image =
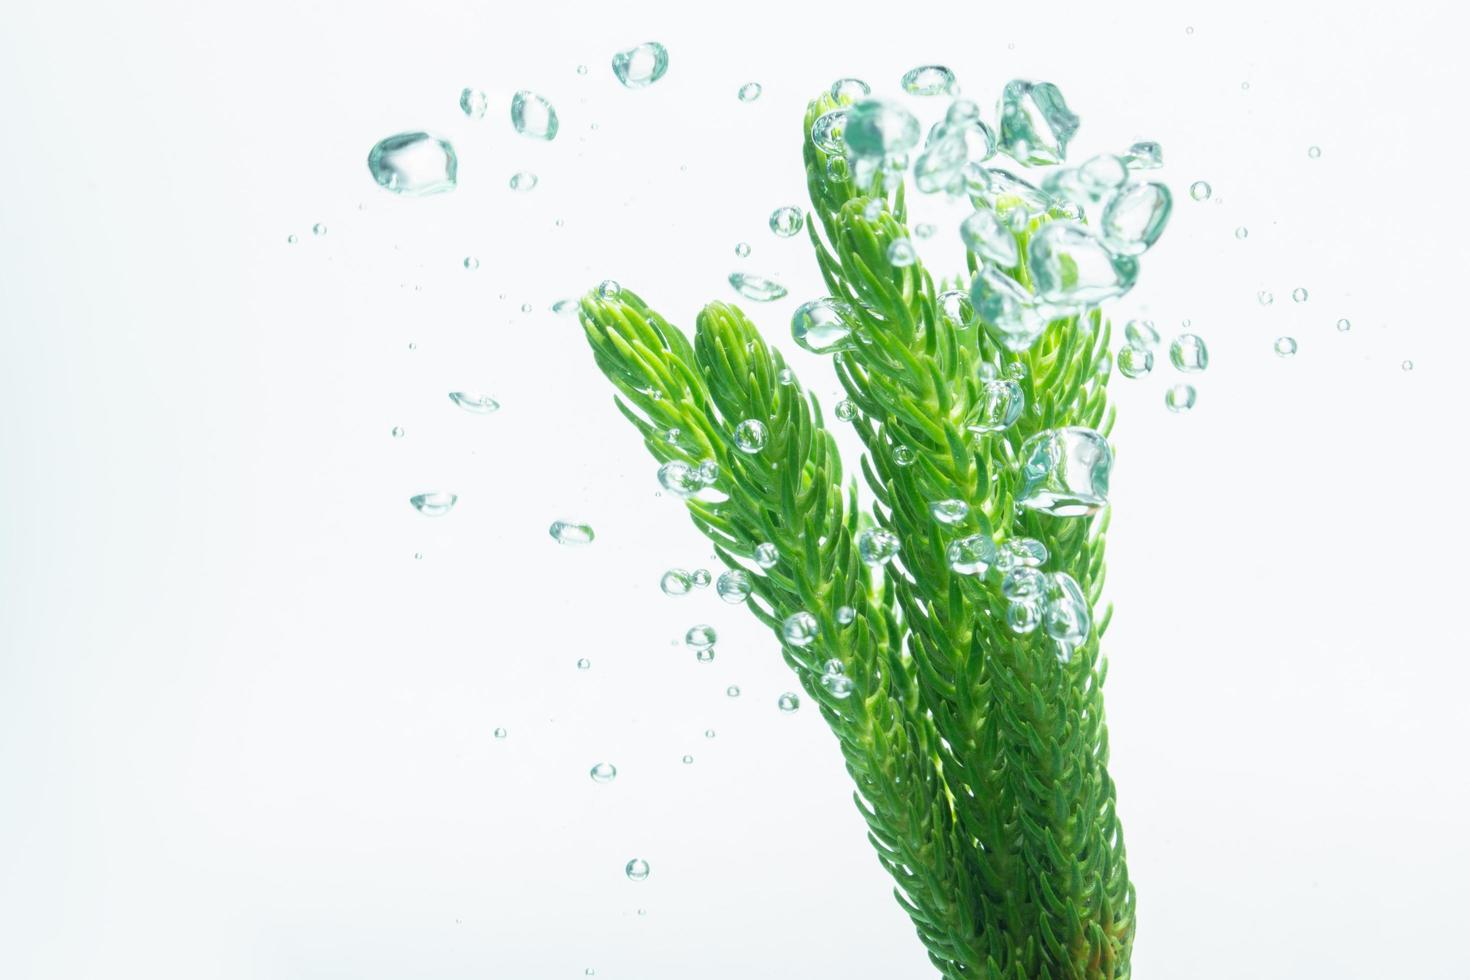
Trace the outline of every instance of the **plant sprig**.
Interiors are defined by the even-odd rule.
[[[1094,608],[1101,595],[1107,510],[1092,520],[1053,517],[1017,507],[1025,440],[1060,425],[1110,430],[1108,324],[1097,311],[1055,319],[1031,348],[1017,354],[996,343],[987,325],[954,312],[922,263],[893,266],[888,249],[908,234],[903,184],[888,192],[881,175],[862,188],[806,135],[803,146],[812,209],[807,228],[827,290],[852,311],[853,342],[833,357],[837,376],[856,409],[862,474],[874,500],[871,517],[860,512],[857,483],[845,483],[836,445],[817,404],[739,308],[712,302],[697,317],[693,344],[629,290],[590,293],[581,303],[580,318],[599,366],[618,390],[617,404],[658,462],[718,466],[717,491],[688,497],[689,515],[731,568],[744,568],[753,586],[747,605],[780,639],[783,656],[838,738],[873,842],[935,966],[946,979],[1128,978],[1135,904],[1110,780],[1101,688],[1107,670],[1098,648],[1108,615],[1064,658],[1041,631],[1020,636],[1006,625],[1007,602],[991,577],[956,572],[948,550],[958,536],[979,535],[1000,543],[1028,537],[1045,545],[1049,568],[1072,575]],[[1002,431],[976,433],[987,378],[1008,377],[1020,384],[1028,410]],[[869,524],[896,534],[901,548],[878,581],[858,554],[858,534]],[[765,425],[767,442],[754,454],[738,448],[733,432],[747,418]],[[798,612],[815,616],[819,632],[809,644],[793,641],[784,626]],[[964,501],[969,513],[958,526],[935,521],[933,503]],[[844,698],[821,682],[833,659],[853,686]],[[1025,282],[1026,240],[1045,215],[1017,232],[1021,266],[1011,272]],[[839,104],[825,94],[809,105],[804,128]],[[767,568],[755,559],[760,544],[774,545],[780,558]]]

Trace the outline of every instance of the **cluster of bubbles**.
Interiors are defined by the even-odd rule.
[[[814,120],[809,138],[830,158],[829,179],[855,181],[860,188],[904,174],[914,153],[914,186],[922,193],[944,193],[973,205],[974,212],[960,224],[960,238],[981,264],[969,291],[972,312],[1008,350],[1026,351],[1053,320],[1079,314],[1132,288],[1138,274],[1138,258],[1158,240],[1172,211],[1172,198],[1165,184],[1135,178],[1135,174],[1162,165],[1162,151],[1156,142],[1137,142],[1124,154],[1100,154],[1075,167],[1062,166],[1079,121],[1056,86],[1044,81],[1012,80],[1002,91],[994,130],[984,121],[979,104],[962,96],[953,98],[944,117],[924,138],[917,118],[898,103],[869,97],[867,86],[844,80],[833,86],[833,97],[845,103]],[[952,71],[933,65],[913,69],[903,79],[904,91],[921,96],[955,96],[957,91]],[[1018,168],[1051,167],[1038,187],[1011,170],[987,165],[1001,153]],[[890,245],[889,262],[900,267],[916,260],[912,242],[901,238]],[[799,310],[792,327],[799,343],[812,334],[807,313]],[[1031,284],[1018,279],[1023,236]],[[830,342],[822,342],[817,352],[832,350]]]
[[[1025,565],[1018,562],[1004,574],[1001,584],[1002,592],[1009,601],[1006,614],[1007,625],[1014,632],[1021,635],[1033,633],[1039,628],[1049,637],[1058,661],[1069,662],[1073,651],[1087,640],[1092,626],[1089,602],[1076,580],[1065,571],[1045,572],[1038,567],[1040,562],[1029,561]]]
[[[1125,345],[1120,348],[1115,359],[1115,364],[1124,378],[1137,379],[1149,374],[1155,365],[1155,349],[1161,345],[1161,337],[1153,321],[1140,319],[1129,320],[1124,329]],[[1202,338],[1188,330],[1189,321],[1184,322],[1186,330],[1174,337],[1169,346],[1169,361],[1178,372],[1189,374],[1202,372],[1208,367],[1209,359],[1208,347]],[[1196,402],[1196,391],[1192,384],[1181,382],[1170,386],[1165,393],[1166,407],[1175,412],[1187,412]]]
[[[424,131],[406,131],[386,137],[374,145],[368,156],[368,169],[377,184],[394,193],[407,196],[424,196],[452,191],[457,186],[458,156],[449,140]],[[626,89],[643,89],[662,78],[668,70],[668,50],[658,42],[648,42],[614,53],[610,63],[615,76]],[[541,141],[553,141],[562,128],[555,106],[545,97],[529,90],[518,90],[511,98],[510,119],[515,132],[524,137]],[[466,86],[459,95],[459,107],[470,120],[483,120],[489,109],[489,99],[484,91]],[[536,187],[537,177],[529,172],[519,172],[508,181],[512,189],[523,193]],[[749,102],[760,96],[760,85],[752,82],[740,88],[740,100]],[[579,66],[578,74],[586,74],[586,66]]]

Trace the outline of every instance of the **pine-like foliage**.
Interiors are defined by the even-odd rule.
[[[688,511],[730,568],[746,568],[754,587],[747,606],[781,639],[783,656],[838,738],[872,842],[935,966],[945,978],[1122,980],[1128,977],[1135,904],[1114,804],[1101,690],[1107,666],[1098,649],[1107,613],[1069,658],[1060,660],[1043,631],[1019,636],[1006,625],[1007,602],[991,578],[952,571],[945,552],[963,534],[1037,538],[1049,550],[1048,569],[1073,575],[1095,608],[1102,588],[1106,509],[1095,518],[1057,518],[1017,507],[1020,445],[1037,431],[1072,425],[1110,430],[1108,326],[1099,314],[1055,320],[1029,351],[1015,354],[995,344],[985,325],[954,316],[921,263],[895,267],[886,258],[889,243],[908,236],[903,188],[859,187],[806,136],[804,156],[813,210],[807,226],[830,294],[849,303],[858,318],[855,345],[833,356],[839,379],[858,412],[853,422],[865,448],[860,467],[875,500],[871,517],[859,511],[857,482],[847,480],[817,402],[787,373],[783,359],[739,309],[717,301],[698,315],[693,344],[631,291],[596,291],[583,298],[579,314],[598,364],[618,390],[617,404],[658,462],[717,463],[719,500],[689,497]],[[983,377],[991,371],[1021,380],[1028,406],[1015,425],[978,436],[967,427],[981,412]],[[902,550],[878,577],[858,557],[858,535],[872,525],[897,534]],[[782,621],[801,610],[815,616],[820,633],[808,646],[785,638]],[[746,418],[764,422],[769,438],[758,454],[738,450],[733,431]],[[965,500],[970,515],[957,527],[934,520],[931,502]],[[854,689],[841,697],[820,680],[828,660],[839,660]],[[803,131],[836,103],[826,95],[810,104]],[[1023,267],[1013,273],[1026,283],[1025,241],[1044,216],[1017,233]],[[774,544],[780,559],[768,568],[753,559],[761,544]]]

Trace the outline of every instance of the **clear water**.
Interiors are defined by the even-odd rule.
[[[6,601],[0,658],[0,765],[12,805],[0,809],[3,976],[267,976],[930,977],[872,852],[818,704],[795,686],[772,633],[720,592],[725,565],[695,530],[593,366],[575,319],[550,310],[608,278],[685,325],[708,299],[740,303],[816,394],[830,424],[843,393],[825,362],[791,341],[792,312],[826,293],[804,236],[772,233],[772,211],[806,204],[795,142],[807,90],[854,76],[920,120],[912,164],[955,97],[904,93],[902,71],[944,57],[988,124],[1008,78],[1056,77],[1081,120],[1066,166],[1158,138],[1164,164],[1133,175],[1171,188],[1174,211],[1130,293],[1111,301],[1117,455],[1110,478],[1108,727],[1122,819],[1140,898],[1137,976],[1236,977],[1239,958],[1213,955],[1222,921],[1246,923],[1253,976],[1456,976],[1442,943],[1459,926],[1454,885],[1470,868],[1453,843],[1420,854],[1403,840],[1455,841],[1467,799],[1457,760],[1465,663],[1437,611],[1454,607],[1465,529],[1381,523],[1407,576],[1363,575],[1362,500],[1397,518],[1406,478],[1443,452],[1466,338],[1427,283],[1460,281],[1464,257],[1454,223],[1366,199],[1417,171],[1363,119],[1394,118],[1396,133],[1432,134],[1437,164],[1458,166],[1466,139],[1421,92],[1466,88],[1453,30],[1408,6],[1386,22],[1274,6],[1269,30],[1248,9],[1143,18],[1120,31],[1114,10],[1070,7],[1065,31],[996,23],[939,52],[932,16],[837,17],[830,7],[758,6],[720,22],[718,38],[624,15],[625,33],[534,8],[457,4],[431,18],[371,4],[328,19],[269,2],[241,17],[144,5],[126,15],[25,3],[0,41],[9,132],[4,252],[6,510],[0,519]],[[416,196],[380,187],[365,158],[382,137],[421,130],[445,138],[457,153],[453,190]],[[947,275],[964,268],[958,224],[980,205],[910,192],[913,249]],[[668,45],[664,76],[639,89],[619,83],[611,59],[648,36]],[[546,95],[560,116],[554,141],[517,135],[507,105],[522,88]],[[1128,320],[1156,323],[1152,372],[1124,380],[1117,356]],[[725,277],[755,262],[789,294],[748,302]],[[1182,375],[1167,354],[1181,331],[1208,343],[1209,369]],[[405,501],[431,489],[458,495],[451,512],[431,519]],[[718,630],[717,657],[701,664],[683,634],[696,623]],[[456,391],[493,395],[501,411],[485,416],[450,401]],[[1194,385],[1193,410],[1170,413],[1165,392]],[[488,94],[481,119],[458,107],[463,87]],[[688,570],[686,596],[659,589],[671,567]],[[445,184],[440,152],[423,187]],[[1373,789],[1341,802],[1368,772]],[[847,452],[853,425],[832,425]]]

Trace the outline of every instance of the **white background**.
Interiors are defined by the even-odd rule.
[[[1149,137],[1163,142],[1177,213],[1115,320],[1146,314],[1170,335],[1188,318],[1213,353],[1192,415],[1163,410],[1169,367],[1117,391],[1108,702],[1118,799],[1139,899],[1138,978],[1461,978],[1466,845],[1463,370],[1466,362],[1462,24],[1447,4],[1109,4],[737,5],[406,3],[74,4],[25,0],[6,8],[0,60],[0,975],[18,978],[564,978],[920,978],[933,975],[868,846],[835,745],[810,706],[785,717],[774,702],[792,683],[769,636],[707,591],[674,601],[657,592],[663,568],[715,566],[608,397],[574,322],[547,312],[551,302],[612,276],[685,323],[737,267],[779,275],[792,296],[755,312],[783,348],[790,309],[820,290],[806,245],[765,230],[771,208],[804,201],[798,133],[805,100],[843,74],[893,95],[907,67],[943,62],[985,106],[1016,75],[1057,81],[1084,120],[1075,159]],[[461,159],[459,190],[433,199],[400,200],[372,185],[363,160],[379,137],[421,127],[453,139]],[[651,89],[623,91],[608,69],[613,51],[650,38],[670,47],[670,72]],[[544,93],[561,112],[562,135],[542,146],[512,132],[507,103],[519,87]],[[703,666],[675,641],[696,621],[720,629],[717,661]],[[562,517],[590,520],[599,536],[589,549],[558,548],[545,529]],[[924,252],[939,270],[960,268],[952,211]],[[448,518],[424,519],[406,498],[436,488],[462,496]],[[504,410],[477,418],[446,400],[455,388],[490,391]],[[830,406],[836,388],[827,367],[802,354],[796,366]],[[462,86],[486,90],[491,113],[472,123],[456,107]],[[522,168],[542,178],[528,196],[505,185]],[[633,855],[653,865],[646,883],[622,875]],[[606,787],[586,775],[601,760],[621,769]],[[1271,354],[1279,334],[1299,339],[1295,360]],[[1195,179],[1211,181],[1215,200],[1188,200]],[[766,91],[748,106],[734,92],[750,79]]]

